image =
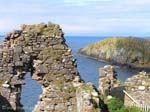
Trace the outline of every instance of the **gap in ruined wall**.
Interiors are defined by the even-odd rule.
[[[26,84],[22,86],[21,101],[22,105],[23,103],[23,107],[25,111],[26,112],[30,112],[35,108],[33,107],[37,104],[39,97],[39,96],[42,92],[42,88],[41,87],[42,85],[37,82],[38,81],[32,80],[31,75],[31,74],[32,73],[28,72],[25,77],[24,83]]]

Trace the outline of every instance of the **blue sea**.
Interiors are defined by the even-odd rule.
[[[104,66],[108,64],[108,63],[101,62],[81,55],[77,54],[77,51],[81,48],[93,42],[95,42],[99,40],[106,38],[104,37],[90,37],[72,36],[67,36],[66,38],[65,36],[66,42],[72,49],[72,52],[74,56],[77,60],[77,65],[78,71],[79,71],[82,78],[84,80],[87,82],[91,82],[93,83],[98,87],[99,69],[99,68]],[[36,104],[38,100],[38,96],[42,93],[41,85],[37,82],[33,80],[32,81],[29,73],[26,76],[25,81],[26,85],[23,85],[22,92],[21,101],[24,106],[25,110],[25,112],[31,112],[34,107]],[[118,72],[118,79],[122,80],[123,81],[127,79],[127,78],[133,76],[131,75],[135,75],[138,71],[133,70],[129,70],[118,67],[116,67],[116,71]],[[4,39],[2,38],[4,37],[0,37],[0,40]]]

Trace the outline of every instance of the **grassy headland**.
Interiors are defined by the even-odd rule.
[[[150,68],[150,39],[139,38],[131,37],[111,37],[91,44],[79,50],[79,54],[81,54],[98,59],[103,60],[109,61],[110,62],[114,64],[125,65],[136,68]]]

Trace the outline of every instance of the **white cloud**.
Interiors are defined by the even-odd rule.
[[[85,34],[85,32],[93,34],[93,33],[102,35],[105,34],[114,34],[114,32],[120,34],[132,34],[130,33],[139,34],[150,34],[148,30],[150,29],[150,19],[149,21],[150,15],[150,0],[95,0],[60,0],[61,2],[53,0],[48,1],[48,0],[46,2],[42,0],[32,0],[34,1],[26,0],[27,1],[21,0],[13,0],[15,1],[11,1],[7,4],[0,1],[0,28],[1,32],[3,31],[7,31],[15,28],[21,24],[24,23],[30,24],[35,23],[51,21],[60,24],[63,28],[64,32],[68,34],[75,34],[79,35],[83,33]]]
[[[81,6],[84,5],[94,2],[103,2],[112,1],[110,0],[63,0],[64,2],[68,4]]]

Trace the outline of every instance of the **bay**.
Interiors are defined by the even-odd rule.
[[[79,49],[84,47],[89,44],[103,39],[107,37],[87,37],[73,36],[75,37],[68,36],[67,38],[66,36],[66,41],[68,45],[72,48],[72,52],[74,56],[77,60],[77,65],[78,65],[77,67],[79,71],[82,78],[83,79],[87,82],[91,82],[95,84],[97,88],[98,86],[99,70],[99,68],[104,67],[104,66],[110,64],[108,63],[103,62],[99,61],[98,61],[94,59],[80,55],[77,53]],[[127,78],[132,76],[138,73],[138,71],[137,70],[121,68],[120,67],[116,67],[115,70],[117,71],[118,75],[118,79],[123,80],[121,81],[125,81]]]

